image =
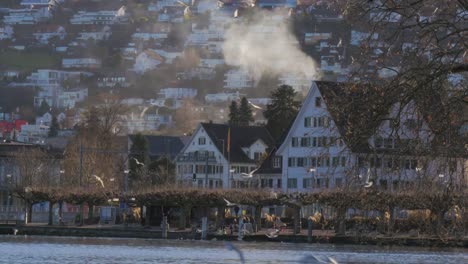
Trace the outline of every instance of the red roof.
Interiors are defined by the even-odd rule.
[[[0,121],[0,132],[3,134],[11,133],[13,130],[20,131],[21,131],[21,126],[22,126],[28,123],[27,121],[23,120],[15,120],[11,122],[5,121]]]

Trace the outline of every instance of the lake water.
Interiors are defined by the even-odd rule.
[[[322,259],[332,257],[339,263],[438,263],[468,263],[468,249],[459,248],[451,249],[432,249],[412,247],[386,247],[316,244],[265,243],[243,242],[234,242],[228,245],[221,241],[153,240],[137,239],[98,238],[19,236],[0,236],[0,263],[15,263],[20,264],[41,263],[113,263],[117,264],[132,263],[241,263],[239,253],[228,249],[231,245],[241,251],[245,258],[245,263],[318,263],[311,261],[310,254]]]

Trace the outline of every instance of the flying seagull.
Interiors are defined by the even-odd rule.
[[[248,173],[241,173],[242,176],[246,178],[252,178],[255,171],[256,171],[260,168],[257,168],[253,170],[247,174]]]
[[[144,163],[139,161],[138,159],[134,158],[133,159],[135,160],[136,164],[140,166],[144,166]]]
[[[104,183],[102,179],[96,175],[92,175],[96,180],[97,181],[100,183],[103,188],[104,188]]]
[[[236,251],[234,252],[238,253],[240,260],[241,263],[245,263],[245,258],[243,253],[240,249],[235,246],[230,242],[225,242],[224,244],[226,248],[227,249],[232,251]]]
[[[226,206],[229,207],[237,206],[237,204],[231,202],[224,198],[222,199],[226,202]]]
[[[247,102],[254,108],[257,109],[263,109],[263,108],[259,106],[254,104],[250,101]]]
[[[48,9],[49,13],[51,11],[56,11],[54,10],[60,6],[60,4],[56,1],[58,0],[50,0],[48,3]]]
[[[327,257],[327,260],[323,260],[313,255],[307,255],[302,258],[301,259],[299,263],[310,264],[338,264],[338,262],[334,259],[330,257]]]
[[[278,237],[280,231],[279,229],[275,229],[273,230],[268,230],[268,231],[265,235],[269,238],[274,238]]]
[[[337,47],[341,47],[342,45],[342,39],[340,38],[338,43],[337,46]]]
[[[369,188],[373,185],[373,181],[370,181],[370,167],[367,172],[367,176],[364,186],[365,188]]]

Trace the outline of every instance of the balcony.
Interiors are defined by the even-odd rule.
[[[198,156],[192,155],[180,155],[176,157],[176,162],[184,162],[193,163],[197,162],[208,163],[214,164],[212,163],[218,163],[215,157],[210,157],[199,155]]]

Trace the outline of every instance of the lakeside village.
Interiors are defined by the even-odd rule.
[[[401,1],[397,9],[387,1],[259,0],[222,0],[218,1],[156,0],[6,0],[0,2],[0,233],[168,238],[209,238],[250,240],[391,243],[433,245],[468,246],[468,119],[466,30],[468,13],[463,1]]]

